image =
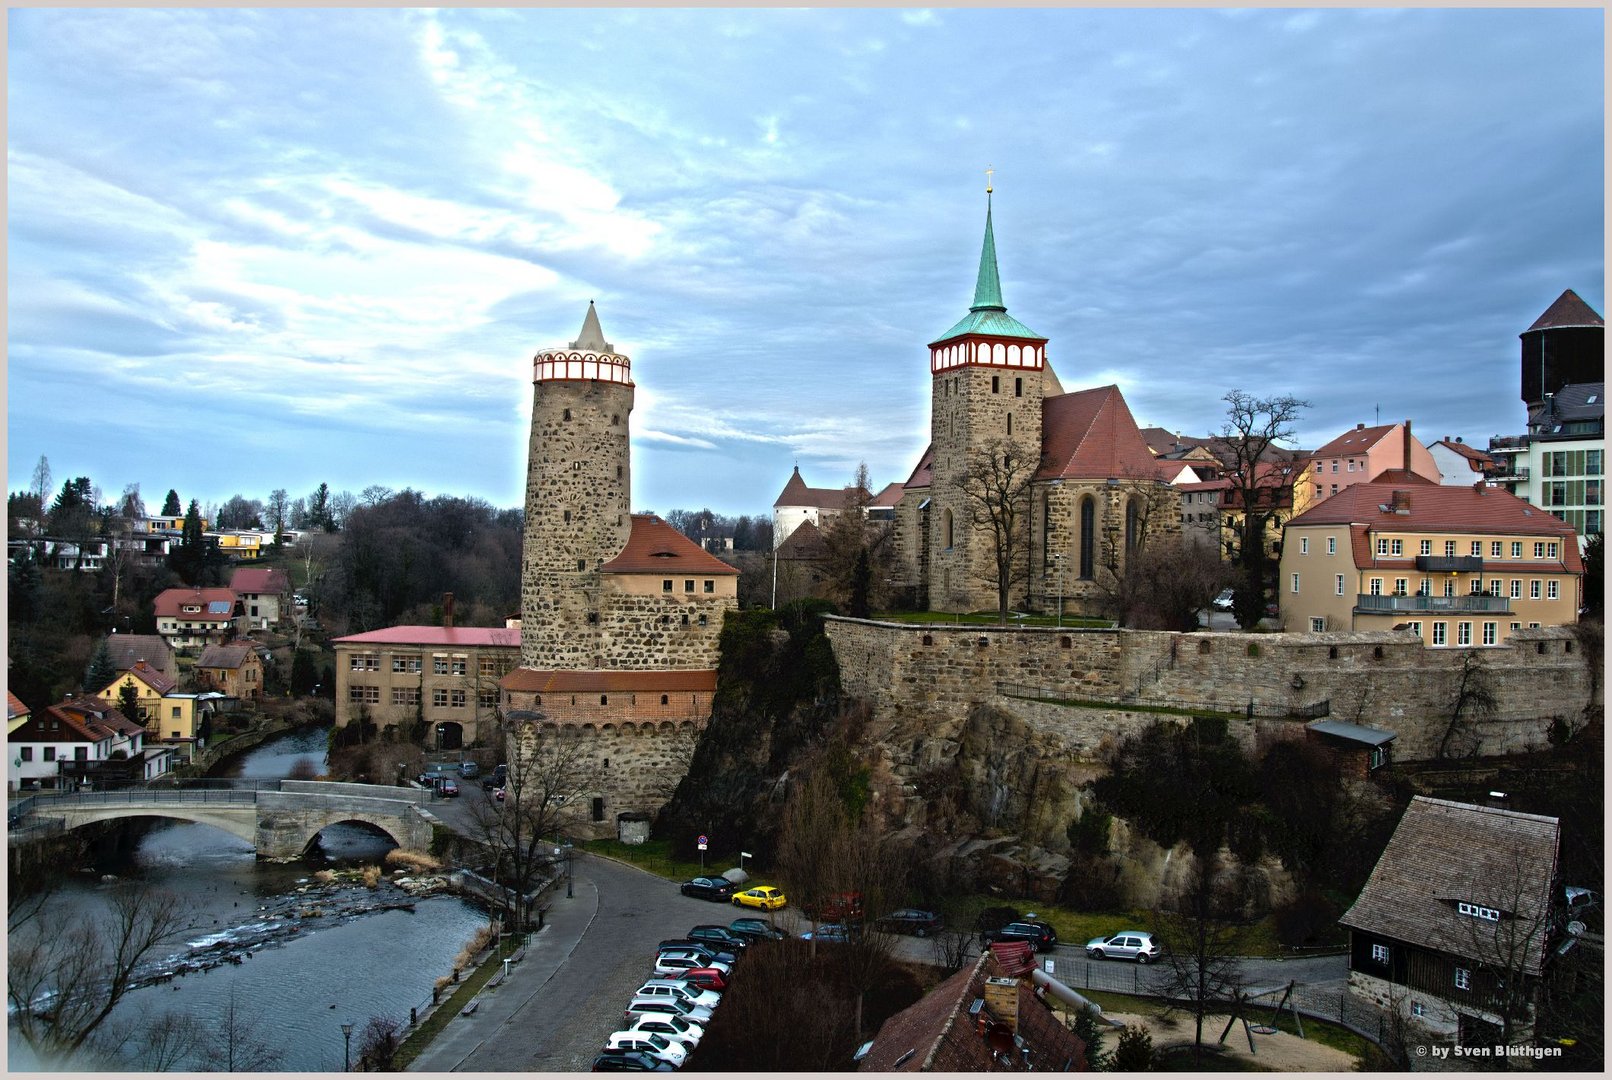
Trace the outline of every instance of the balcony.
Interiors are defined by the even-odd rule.
[[[1480,574],[1483,570],[1483,560],[1481,556],[1444,556],[1418,555],[1415,560],[1415,569],[1425,573],[1467,573]]]
[[[1358,594],[1355,609],[1357,614],[1382,614],[1483,613],[1506,614],[1510,613],[1509,598],[1481,593],[1456,596],[1408,595],[1380,595]]]

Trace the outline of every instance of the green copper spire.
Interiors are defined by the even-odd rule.
[[[991,198],[992,188],[988,180],[987,193],[987,216],[974,298],[968,315],[930,344],[935,345],[966,334],[1045,341],[1043,337],[1008,315],[1002,298],[994,239]]]
[[[987,217],[975,293],[970,311],[1006,311],[1001,294],[991,215],[991,189],[987,188]]]

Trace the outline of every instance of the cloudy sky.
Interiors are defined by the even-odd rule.
[[[204,503],[380,485],[521,504],[534,351],[573,339],[593,298],[608,338],[634,361],[634,508],[767,513],[795,463],[813,486],[841,486],[865,460],[877,485],[905,478],[928,439],[927,343],[961,317],[971,299],[985,209],[984,168],[994,165],[996,241],[1008,311],[1042,335],[1066,389],[1119,383],[1140,423],[1205,434],[1218,427],[1228,389],[1310,399],[1298,442],[1312,448],[1358,422],[1411,418],[1423,440],[1519,432],[1518,335],[1567,287],[1604,313],[1603,12],[1586,10],[934,10],[9,10],[8,482],[21,491],[43,453],[55,480],[87,474],[108,498],[138,482],[153,513],[169,487]]]

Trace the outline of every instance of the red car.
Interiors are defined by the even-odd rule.
[[[725,990],[728,984],[725,974],[716,968],[693,968],[687,970],[680,976],[680,980],[702,989],[707,989],[720,992]]]

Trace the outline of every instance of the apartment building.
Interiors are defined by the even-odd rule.
[[[1286,528],[1280,565],[1280,607],[1284,628],[1291,632],[1411,629],[1430,647],[1479,647],[1500,645],[1518,628],[1576,623],[1582,600],[1583,565],[1574,529],[1563,521],[1506,492],[1478,483],[1466,488],[1441,486],[1409,473],[1391,471],[1377,482],[1353,485],[1291,520]]]

